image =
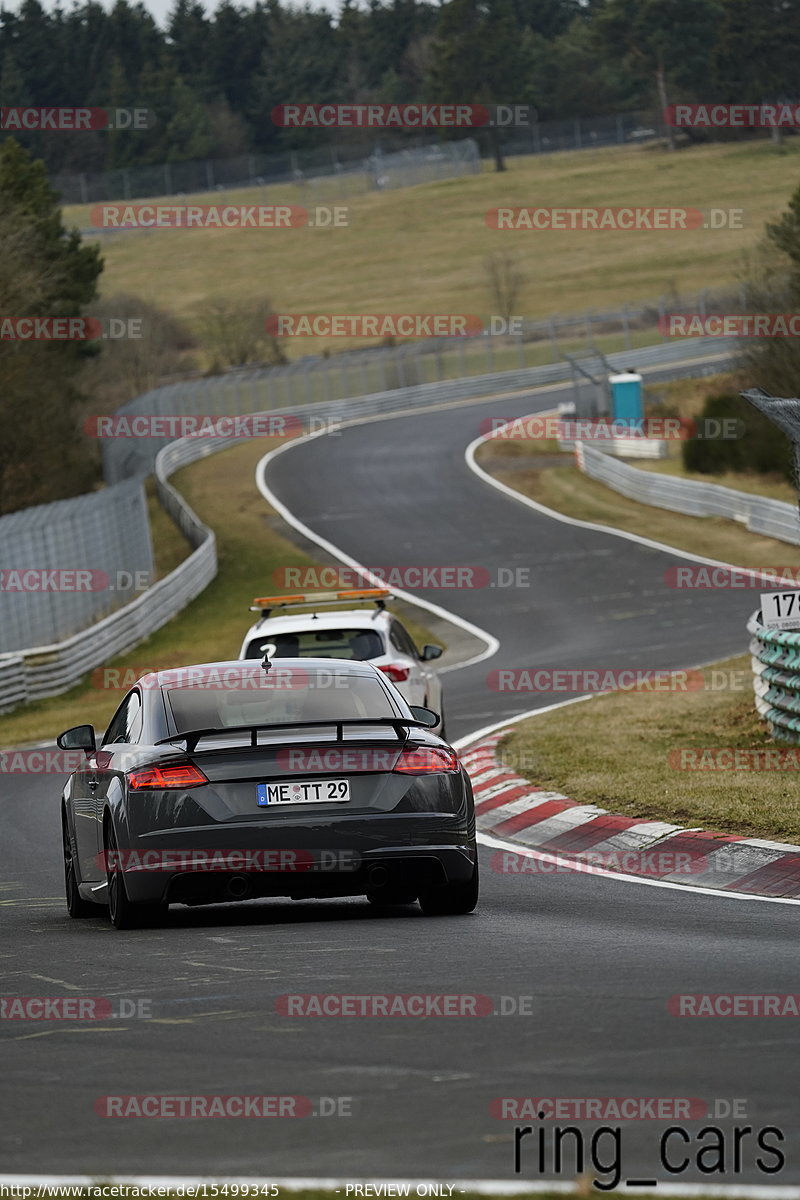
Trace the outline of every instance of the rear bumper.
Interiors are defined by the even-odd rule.
[[[213,903],[264,896],[316,897],[358,895],[385,885],[415,892],[422,887],[471,878],[476,858],[474,820],[450,814],[420,813],[335,821],[314,826],[288,823],[266,829],[263,824],[239,823],[141,836],[130,849],[133,870],[123,867],[127,894],[133,902]]]

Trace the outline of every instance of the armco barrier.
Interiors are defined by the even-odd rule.
[[[0,591],[0,654],[17,652],[41,642],[66,639],[88,628],[132,600],[143,587],[149,587],[153,576],[153,559],[147,502],[141,479],[130,480],[84,495],[28,508],[0,517],[0,542],[3,567],[13,572],[40,571],[83,570],[90,573],[101,586],[65,591],[17,591],[9,580]]]
[[[772,737],[800,744],[800,632],[768,630],[761,624],[760,615],[757,611],[749,620],[747,628],[752,638],[750,645],[757,711],[768,724]]]
[[[0,713],[28,700],[59,694],[75,684],[91,669],[128,650],[162,626],[201,593],[217,572],[215,534],[203,524],[167,480],[182,466],[248,439],[199,437],[169,442],[161,448],[149,443],[144,456],[134,453],[139,439],[121,439],[125,456],[116,460],[122,476],[148,473],[147,462],[155,458],[156,485],[161,502],[196,548],[178,568],[124,608],[64,642],[0,656]],[[381,413],[421,410],[444,403],[536,387],[568,378],[569,364],[562,362],[539,367],[424,385],[294,408],[292,412],[313,414],[332,422],[344,423]],[[187,408],[176,407],[173,388],[160,389],[125,406],[127,412],[220,412],[251,411],[234,407],[231,393],[217,393],[221,409],[209,407],[210,394],[209,381],[198,381],[198,385],[180,384]],[[731,344],[712,338],[654,346],[636,352],[637,366],[677,364],[672,376],[697,372],[697,360],[730,351]],[[166,407],[142,406],[158,396],[167,396]],[[610,362],[624,366],[630,354],[609,355]]]
[[[268,411],[324,420],[344,420],[379,412],[423,408],[441,403],[522,390],[568,380],[573,376],[570,364],[565,359],[544,365],[389,388],[379,391],[359,390],[359,385],[376,379],[378,357],[339,357],[267,370],[232,372],[227,375],[170,385],[149,392],[123,405],[116,415],[128,416],[207,415],[234,416]],[[608,354],[608,362],[617,370],[635,363],[637,369],[682,363],[673,376],[698,373],[698,360],[732,352],[735,348],[734,339],[694,338]],[[109,485],[130,477],[150,474],[156,455],[169,438],[104,438],[102,446],[105,477]],[[394,350],[391,371],[403,378],[406,347]],[[326,397],[305,403],[305,397],[315,389]],[[408,373],[414,375],[414,358],[407,359]],[[492,339],[485,339],[488,357]],[[378,374],[387,374],[385,363]],[[340,398],[330,398],[338,390]]]
[[[796,505],[711,484],[643,471],[611,457],[596,447],[579,442],[575,448],[576,460],[580,469],[591,478],[603,483],[622,495],[642,503],[687,515],[702,517],[716,516],[736,520],[753,532],[795,545],[800,545],[800,520]]]
[[[58,694],[70,688],[91,669],[132,648],[168,621],[204,590],[217,571],[215,534],[196,515],[168,482],[168,476],[181,465],[181,454],[169,446],[159,457],[156,466],[156,482],[162,503],[195,548],[191,555],[173,571],[129,604],[85,630],[60,643],[28,649],[9,655],[0,655],[0,713],[24,702]],[[193,448],[201,453],[206,449],[195,443]]]

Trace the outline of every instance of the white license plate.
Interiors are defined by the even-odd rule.
[[[322,780],[282,782],[282,783],[257,784],[257,801],[259,806],[290,804],[345,802],[350,800],[350,781],[346,779]]]

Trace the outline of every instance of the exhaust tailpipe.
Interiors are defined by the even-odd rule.
[[[251,883],[244,875],[236,875],[229,880],[226,889],[229,896],[233,899],[240,900],[248,897],[251,893]]]

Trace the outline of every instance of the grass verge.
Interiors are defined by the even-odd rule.
[[[278,440],[256,439],[208,457],[177,472],[171,480],[200,518],[216,531],[220,573],[193,603],[133,650],[94,670],[66,694],[34,702],[0,718],[0,744],[8,746],[52,738],[60,731],[76,723],[89,722],[103,730],[127,688],[146,670],[237,658],[243,636],[254,617],[247,610],[253,596],[285,590],[275,585],[274,572],[279,568],[312,566],[314,561],[279,532],[280,521],[257,490],[253,479],[257,462]],[[160,572],[171,569],[183,554],[182,539],[170,520],[161,512],[153,532],[159,543],[157,561]],[[396,601],[393,605],[419,646],[426,641],[442,642],[417,621],[414,607]]]
[[[795,186],[800,151],[794,145],[777,155],[768,142],[684,148],[678,155],[627,147],[509,159],[502,176],[487,170],[473,176],[394,191],[339,197],[308,194],[314,190],[293,185],[213,194],[217,203],[348,203],[348,224],[345,228],[160,230],[108,233],[101,240],[106,267],[101,283],[105,294],[133,293],[197,324],[210,297],[257,301],[268,295],[276,311],[307,313],[488,313],[495,310],[484,261],[492,252],[512,252],[526,279],[516,311],[535,317],[608,308],[674,291],[687,295],[731,284],[732,264],[761,238],[765,221],[777,219]],[[650,208],[654,205],[741,210],[743,228],[634,231],[500,230],[487,227],[486,214],[491,208],[526,206],[568,208],[639,205]],[[303,338],[288,350],[292,357],[318,352],[328,344],[343,349],[349,341]],[[65,222],[83,229],[91,228],[91,206],[66,208]],[[205,193],[179,202],[209,203]]]
[[[602,484],[583,475],[576,467],[568,465],[531,469],[498,469],[490,461],[480,464],[505,484],[525,495],[567,516],[626,531],[696,554],[740,566],[760,567],[800,565],[800,556],[796,546],[750,532],[734,521],[715,517],[690,517],[644,505],[620,495]]]
[[[494,440],[481,444],[476,453],[476,462],[489,474],[528,497],[567,516],[630,532],[695,554],[743,566],[759,567],[800,565],[798,547],[751,532],[734,520],[712,517],[691,517],[642,504],[623,496],[579,471],[571,455],[559,450],[557,441]],[[778,476],[732,473],[716,476],[684,471],[679,442],[669,443],[670,457],[658,461],[632,460],[635,469],[655,470],[796,504],[797,495],[793,487]],[[662,399],[683,416],[696,416],[707,394],[732,387],[737,376],[728,374],[701,380],[683,380],[657,385]]]
[[[776,766],[778,761],[798,764],[800,754],[779,758],[754,707],[748,655],[722,662],[704,671],[705,687],[697,690],[617,692],[595,696],[591,701],[524,721],[499,744],[498,756],[540,788],[559,791],[585,804],[596,804],[615,813],[752,837],[800,842],[800,800],[795,769]],[[773,751],[772,758],[757,757],[749,761],[773,763],[774,770],[687,769],[686,763],[709,763],[712,759],[683,752],[712,748],[732,748]]]

